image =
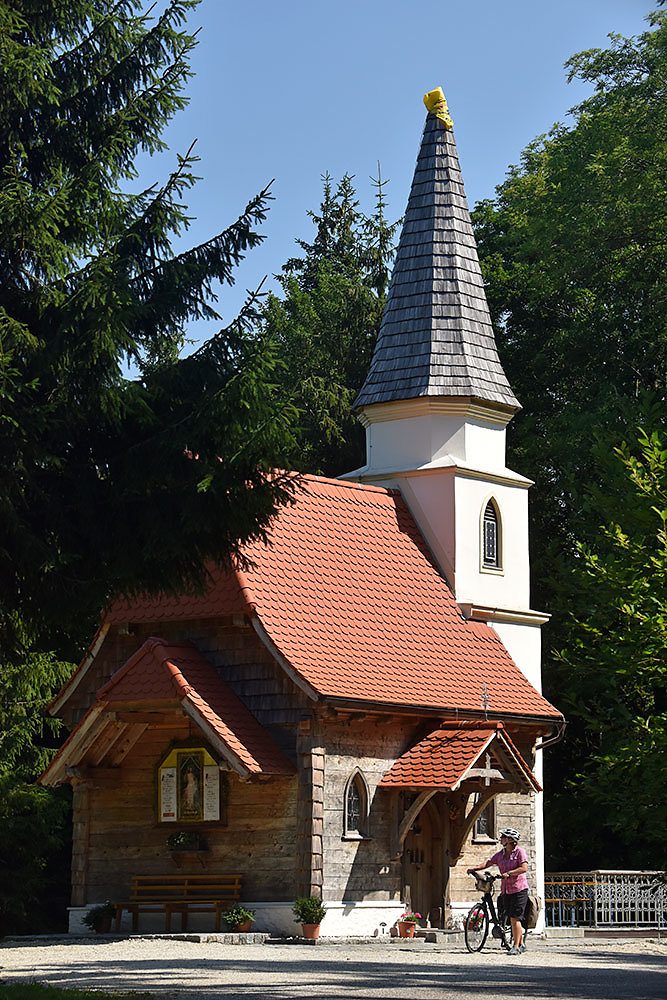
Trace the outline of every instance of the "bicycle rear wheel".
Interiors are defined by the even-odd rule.
[[[465,919],[464,928],[465,943],[469,952],[477,952],[482,949],[487,938],[489,930],[489,920],[487,908],[485,903],[481,902],[474,905],[470,910]]]

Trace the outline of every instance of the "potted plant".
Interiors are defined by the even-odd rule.
[[[296,922],[301,922],[303,937],[310,939],[318,939],[320,931],[320,924],[326,913],[326,907],[320,898],[314,896],[297,898],[293,906],[293,911]]]
[[[171,833],[167,838],[167,846],[168,850],[174,852],[199,851],[205,849],[199,831],[189,830]]]
[[[237,903],[220,916],[231,932],[238,933],[249,932],[251,928],[251,924],[255,918],[255,911],[247,908],[242,905]]]
[[[399,937],[406,938],[413,938],[415,933],[415,928],[417,923],[421,918],[421,914],[415,911],[406,911],[396,920]]]
[[[115,905],[108,900],[91,908],[83,917],[83,923],[92,930],[98,933],[110,933],[112,921],[116,911]]]

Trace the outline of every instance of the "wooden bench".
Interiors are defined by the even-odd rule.
[[[215,930],[220,931],[221,914],[240,898],[242,875],[177,875],[133,875],[129,902],[115,902],[115,930],[119,932],[123,910],[132,914],[132,932],[137,933],[139,913],[165,912],[165,932],[170,933],[172,913],[181,913],[181,931],[187,930],[188,913],[193,912],[215,912]]]

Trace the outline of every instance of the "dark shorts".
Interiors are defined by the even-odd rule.
[[[501,897],[505,913],[508,917],[521,920],[523,919],[528,899],[528,889],[524,889],[514,893],[503,893]]]

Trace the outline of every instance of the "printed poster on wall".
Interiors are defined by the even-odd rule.
[[[177,818],[177,771],[175,767],[162,767],[160,774],[160,817],[162,822],[175,822]]]
[[[220,786],[219,769],[217,765],[215,766],[204,766],[204,820],[219,820],[220,816]]]

